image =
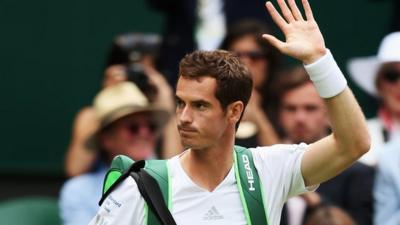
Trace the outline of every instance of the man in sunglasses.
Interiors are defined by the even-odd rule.
[[[102,185],[108,166],[113,158],[118,155],[126,155],[135,160],[151,159],[156,157],[156,147],[160,135],[170,118],[170,111],[166,107],[150,104],[148,100],[135,84],[131,82],[123,82],[104,89],[95,97],[94,108],[100,126],[95,134],[91,137],[87,143],[89,148],[99,152],[100,159],[96,170],[73,178],[66,182],[61,191],[60,202],[60,212],[64,225],[72,225],[87,224],[96,213],[98,208],[98,200],[101,196],[102,192]]]
[[[400,132],[400,45],[400,32],[394,32],[386,36],[382,41],[379,48],[377,56],[357,58],[351,60],[348,66],[350,74],[355,82],[365,91],[369,94],[377,98],[380,102],[380,106],[377,113],[378,117],[367,120],[367,123],[371,137],[371,150],[360,159],[360,161],[369,165],[375,166],[377,162],[377,150],[387,142],[391,141],[394,137],[396,132]]]

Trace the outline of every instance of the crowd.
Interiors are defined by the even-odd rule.
[[[275,34],[270,19],[256,0],[245,4],[241,1],[215,1],[211,0],[189,1],[164,1],[148,0],[152,7],[168,12],[167,28],[164,37],[152,34],[131,33],[118,35],[112,43],[103,77],[102,88],[93,100],[93,104],[82,109],[76,114],[71,140],[66,155],[65,170],[70,179],[63,185],[60,196],[60,215],[64,225],[88,224],[98,210],[98,203],[102,195],[103,181],[112,160],[117,155],[126,155],[136,161],[146,159],[166,159],[181,153],[185,150],[180,141],[175,118],[176,101],[174,91],[176,87],[179,60],[186,54],[196,49],[210,50],[223,49],[232,52],[246,66],[252,77],[253,86],[248,104],[235,134],[235,143],[245,147],[268,146],[280,143],[293,144],[311,144],[333,133],[327,107],[302,65],[285,68],[282,62],[283,56],[274,46],[262,38],[262,34]],[[280,223],[284,225],[400,225],[400,32],[392,32],[383,38],[376,56],[349,59],[347,71],[353,81],[363,90],[377,99],[380,104],[376,118],[369,119],[367,123],[372,142],[370,150],[356,162],[336,177],[319,185],[316,191],[289,198],[284,206]]]

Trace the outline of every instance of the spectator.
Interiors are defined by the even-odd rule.
[[[326,107],[308,77],[308,75],[302,67],[293,68],[288,74],[282,76],[278,82],[276,88],[279,96],[278,100],[280,120],[283,129],[286,135],[285,138],[287,143],[297,144],[303,142],[310,144],[330,134],[330,129],[329,120]],[[340,207],[350,214],[359,224],[368,225],[372,225],[372,204],[373,168],[367,166],[360,163],[356,163],[342,173],[328,181],[321,184],[316,193],[308,193],[299,197],[289,199],[287,204],[288,216],[281,221],[287,220],[287,224],[294,225],[300,225],[308,214],[309,210],[318,205],[322,202],[335,205]]]
[[[174,86],[177,79],[179,61],[184,55],[197,49],[202,50],[213,50],[218,48],[226,33],[227,27],[240,20],[249,18],[256,19],[260,21],[267,21],[271,25],[272,19],[264,12],[265,6],[265,1],[261,0],[255,0],[247,1],[245,5],[241,0],[172,0],[168,1],[160,0],[148,0],[149,5],[155,9],[165,13],[166,19],[160,55],[159,68],[163,74],[166,74],[170,83]]]
[[[91,218],[95,215],[98,208],[97,204],[102,194],[102,183],[107,170],[107,166],[115,156],[121,154],[126,155],[135,160],[149,159],[155,157],[155,149],[159,135],[165,127],[169,120],[170,112],[164,108],[150,104],[147,99],[133,83],[129,82],[123,82],[104,89],[96,96],[93,108],[98,119],[99,126],[97,132],[89,139],[88,144],[98,149],[102,164],[101,168],[94,172],[84,174],[73,178],[67,181],[62,188],[60,198],[60,212],[64,225],[69,225],[88,224]]]
[[[397,132],[397,137],[383,146],[378,158],[377,176],[376,177],[374,190],[375,208],[374,225],[396,225],[400,224],[400,136]]]
[[[320,206],[315,209],[311,214],[309,218],[305,223],[305,225],[356,225],[355,221],[353,221],[351,217],[344,211],[339,208],[332,206]]]
[[[162,105],[172,113],[174,110],[174,100],[172,94],[172,89],[159,72],[154,69],[154,62],[156,57],[160,39],[157,35],[146,34],[138,34],[124,34],[116,37],[107,60],[107,67],[104,75],[102,87],[106,88],[126,80],[136,83],[143,93],[153,102]],[[98,125],[95,117],[95,113],[93,107],[84,107],[77,115],[74,123],[73,130],[72,139],[67,152],[65,165],[67,176],[76,176],[91,170],[97,170],[96,165],[97,156],[96,151],[90,151],[85,144],[88,137],[96,130]],[[174,118],[171,118],[164,132],[162,142],[162,149],[158,152],[158,157],[166,158],[177,154],[181,148],[179,143],[177,130],[175,125]]]
[[[248,68],[253,80],[253,90],[249,103],[242,120],[236,133],[236,143],[245,146],[259,146],[276,144],[278,141],[278,137],[271,123],[274,119],[271,104],[272,100],[270,91],[279,66],[280,58],[280,53],[271,45],[261,38],[262,34],[271,33],[271,30],[262,23],[256,20],[243,20],[232,25],[228,30],[227,35],[222,43],[221,48],[227,50],[234,52]]]
[[[376,165],[377,159],[377,150],[385,143],[391,140],[394,133],[400,130],[400,43],[400,32],[394,32],[386,36],[382,41],[379,48],[377,56],[351,59],[348,66],[350,74],[355,82],[365,91],[380,100],[380,105],[377,117],[367,121],[367,123],[371,137],[371,150],[359,160],[368,165]]]

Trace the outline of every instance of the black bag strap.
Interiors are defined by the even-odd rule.
[[[130,175],[136,182],[138,186],[139,191],[145,200],[149,207],[159,220],[161,225],[176,225],[176,223],[164,200],[164,198],[157,181],[142,168],[138,171],[131,171]]]

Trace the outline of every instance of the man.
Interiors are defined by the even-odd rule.
[[[252,82],[248,72],[236,56],[224,51],[200,52],[187,55],[182,59],[176,93],[177,102],[176,115],[181,142],[187,151],[169,160],[171,183],[171,212],[177,224],[249,224],[246,208],[242,206],[239,191],[236,183],[233,154],[235,130],[251,94]],[[333,134],[317,142],[308,145],[280,145],[250,149],[262,186],[266,217],[270,225],[279,224],[281,210],[284,202],[290,197],[315,189],[316,185],[335,176],[349,166],[369,149],[369,139],[363,115],[344,78],[326,47],[322,36],[314,19],[308,1],[302,0],[306,15],[306,20],[302,18],[300,11],[293,0],[289,1],[290,9],[283,0],[278,0],[284,19],[269,1],[266,6],[272,17],[286,36],[286,42],[282,42],[270,35],[263,36],[282,52],[298,59],[304,63],[321,96],[325,98],[333,129]],[[146,224],[145,205],[134,180],[130,176],[108,196],[110,207],[102,206],[97,215],[89,224]]]
[[[73,178],[67,181],[62,188],[60,196],[60,214],[64,225],[72,225],[87,224],[96,213],[98,201],[102,193],[102,184],[109,164],[114,157],[121,154],[126,155],[135,160],[154,158],[158,138],[170,117],[169,111],[163,107],[156,106],[149,103],[147,99],[137,86],[130,82],[123,82],[104,89],[96,96],[93,107],[97,119],[100,126],[96,134],[91,137],[88,144],[92,148],[96,148],[97,152],[100,156],[98,169]]]
[[[303,142],[310,144],[320,139],[329,135],[330,131],[328,113],[323,101],[319,96],[317,91],[308,77],[308,75],[302,67],[296,67],[280,79],[277,85],[280,123],[286,136],[286,143],[299,143]],[[321,184],[317,193],[308,193],[301,196],[289,199],[287,206],[288,214],[282,221],[287,220],[289,225],[303,224],[304,216],[308,216],[307,212],[322,203],[334,204],[340,207],[349,213],[358,224],[368,225],[372,225],[372,189],[374,177],[374,168],[359,163],[356,163],[334,178]]]
[[[281,77],[277,84],[278,104],[279,120],[286,138],[285,142],[297,144],[303,142],[310,144],[319,140],[324,137],[328,136],[329,132],[329,120],[324,102],[319,96],[317,91],[310,80],[306,71],[301,67],[296,67],[290,71],[287,75]]]

